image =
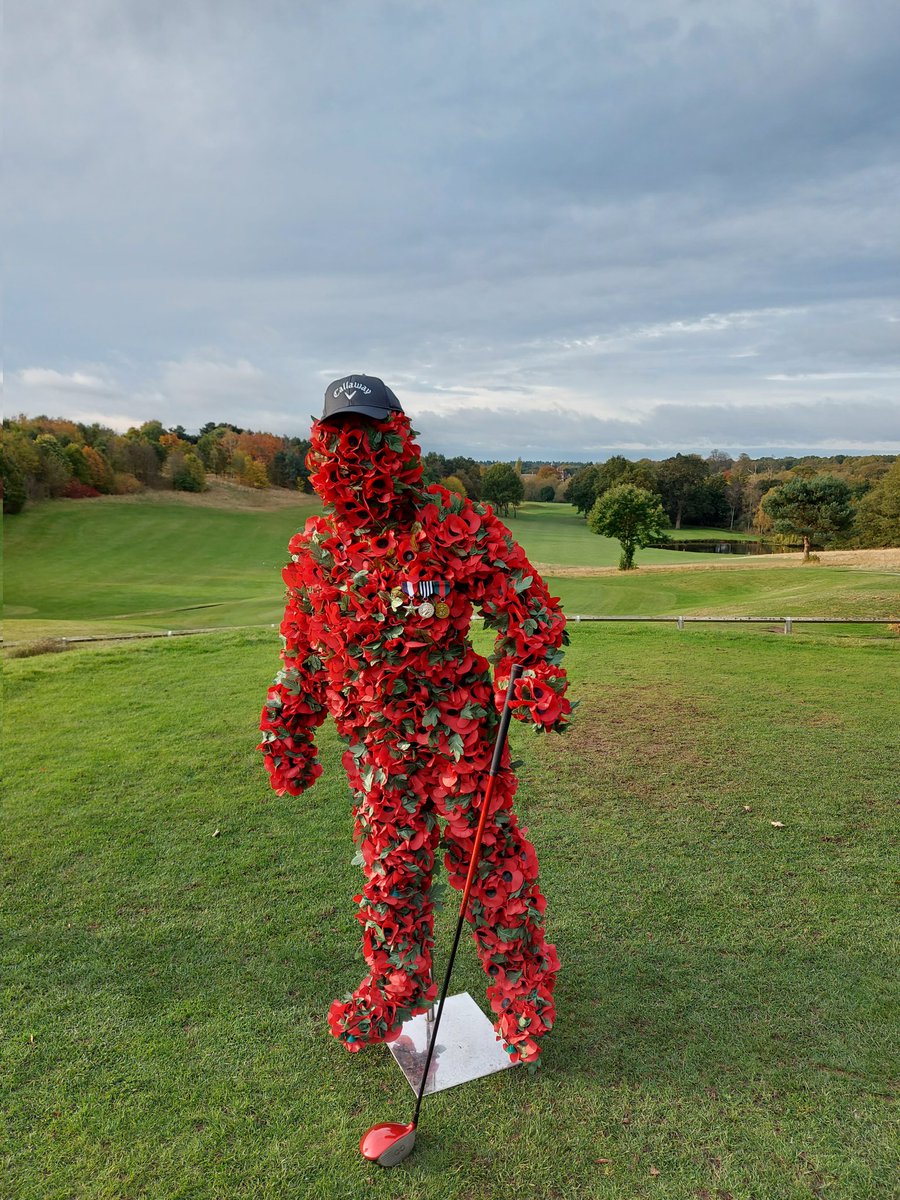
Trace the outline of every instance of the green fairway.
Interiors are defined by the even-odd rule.
[[[60,501],[37,504],[5,522],[5,637],[12,642],[37,637],[256,625],[280,621],[283,586],[280,575],[289,538],[315,508],[315,497],[299,497],[296,507],[264,510],[205,507],[159,496],[153,503]],[[898,573],[822,567],[731,565],[707,554],[648,550],[639,552],[638,562],[646,567],[700,565],[708,569],[571,577],[544,570],[549,584],[569,614],[619,615],[702,614],[888,616],[897,613]],[[556,564],[561,568],[614,567],[620,551],[617,542],[592,535],[570,505],[528,504],[508,524],[534,562]]]
[[[885,1200],[896,1193],[890,1120],[896,1004],[891,883],[895,868],[896,732],[900,725],[897,639],[747,638],[745,631],[578,626],[568,658],[578,723],[567,737],[538,739],[514,725],[513,752],[525,761],[517,804],[539,852],[551,937],[559,946],[558,1022],[536,1077],[516,1069],[428,1099],[415,1155],[393,1172],[364,1165],[356,1143],[373,1121],[408,1119],[413,1097],[383,1046],[352,1057],[327,1034],[327,1004],[362,977],[348,795],[330,722],[320,734],[326,774],[306,797],[278,799],[268,791],[255,743],[257,714],[277,660],[277,638],[265,631],[81,650],[7,663],[4,996],[8,1131],[5,1194],[31,1200],[287,1199],[506,1200],[685,1198]],[[456,985],[484,1004],[484,981],[467,940]],[[446,954],[453,914],[441,916],[438,947]]]
[[[554,590],[564,598],[567,614],[645,615],[856,616],[892,616],[900,613],[900,579],[896,572],[872,572],[851,568],[801,567],[792,568],[744,567],[733,569],[712,567],[702,571],[669,570],[643,574],[637,572],[552,580]]]
[[[505,522],[534,562],[564,566],[591,567],[615,567],[622,551],[617,540],[596,535],[589,530],[585,521],[570,505],[535,502],[521,505],[517,516],[505,518]],[[708,554],[663,550],[644,550],[638,552],[638,560],[646,565],[681,564],[688,562],[709,562]]]

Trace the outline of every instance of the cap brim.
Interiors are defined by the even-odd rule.
[[[363,416],[378,420],[384,420],[388,418],[392,410],[369,406],[355,405],[329,414],[319,419],[324,423],[338,421],[345,417],[354,416]]]

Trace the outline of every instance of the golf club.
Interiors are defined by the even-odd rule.
[[[417,1094],[412,1121],[406,1125],[396,1122],[382,1122],[371,1127],[360,1140],[360,1149],[363,1157],[384,1167],[397,1165],[407,1157],[414,1147],[417,1126],[429,1069],[464,922],[466,910],[478,863],[482,839],[496,777],[498,772],[511,717],[510,707],[515,683],[523,673],[522,664],[513,664],[494,747],[492,760],[462,897],[457,925]]]

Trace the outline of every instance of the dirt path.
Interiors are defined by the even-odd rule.
[[[639,565],[640,573],[737,570],[763,568],[781,569],[801,565],[802,553],[791,553],[767,555],[728,556],[710,555],[715,561],[708,563],[688,562],[684,564]],[[805,569],[814,570],[816,566],[843,567],[900,574],[900,548],[883,549],[819,551],[819,562],[807,563]],[[571,578],[618,575],[618,567],[578,567],[539,562],[534,564],[542,575]]]

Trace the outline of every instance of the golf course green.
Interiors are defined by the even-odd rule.
[[[511,749],[522,762],[517,806],[539,854],[550,936],[559,948],[558,1019],[537,1074],[517,1068],[426,1099],[414,1155],[392,1172],[364,1163],[357,1140],[375,1121],[408,1121],[414,1097],[384,1046],[351,1056],[328,1035],[327,1005],[362,977],[350,800],[331,721],[319,731],[324,777],[300,799],[273,795],[256,749],[258,713],[278,661],[278,633],[267,627],[78,648],[4,660],[4,1037],[7,1195],[28,1200],[221,1200],[234,1196],[336,1200],[724,1200],[887,1200],[895,1194],[895,916],[889,901],[896,871],[897,730],[900,726],[900,639],[886,627],[809,627],[789,638],[763,627],[572,623],[566,662],[578,711],[567,735],[537,737],[514,722]],[[6,522],[7,638],[271,622],[279,617],[283,547],[310,507],[247,511],[158,501],[46,503]],[[554,575],[569,613],[686,611],[889,615],[898,588],[896,572],[815,565],[677,567],[644,551],[634,574]],[[509,524],[534,559],[573,572],[614,564],[618,547],[590,535],[571,510],[527,506]],[[485,979],[466,938],[453,983],[484,1005]],[[442,971],[455,914],[451,900],[439,917],[437,969]],[[476,647],[489,652],[490,636],[476,627]]]
[[[98,501],[54,501],[36,505],[5,521],[5,638],[12,643],[40,637],[263,625],[280,621],[283,587],[280,575],[289,538],[316,508],[316,498],[299,496],[294,507],[260,508],[217,507],[161,494],[143,499],[104,498]],[[648,549],[638,552],[638,571],[617,573],[618,542],[592,534],[570,505],[526,504],[507,523],[571,615],[628,615],[893,616],[898,610],[898,572],[776,564],[772,555],[729,562],[710,554]]]

